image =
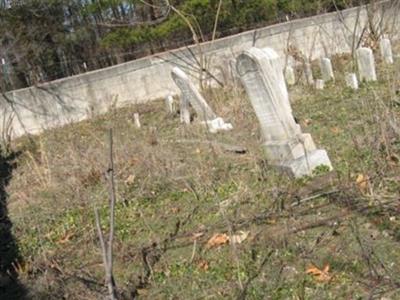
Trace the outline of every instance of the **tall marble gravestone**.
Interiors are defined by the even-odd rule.
[[[375,67],[375,63],[373,53],[371,49],[366,47],[362,47],[356,50],[356,55],[358,68],[360,79],[360,81],[376,81],[377,79]]]
[[[393,56],[392,52],[391,43],[389,39],[387,38],[382,38],[379,43],[381,55],[385,63],[389,64],[393,64]]]
[[[207,103],[203,97],[194,85],[190,80],[188,76],[178,67],[174,67],[172,70],[171,75],[174,81],[181,91],[181,103],[180,107],[181,111],[181,122],[188,124],[190,123],[189,103],[193,107],[196,112],[198,117],[201,121],[202,124],[206,125],[208,129],[211,133],[215,133],[222,130],[230,130],[234,127],[229,123],[225,123],[223,119],[217,116]]]
[[[296,177],[300,177],[306,175],[311,175],[313,170],[319,166],[324,165],[331,169],[333,168],[326,151],[321,149],[317,149],[310,134],[306,134],[302,133],[300,126],[295,122],[290,104],[286,85],[284,80],[279,58],[276,52],[272,48],[267,51],[258,49],[253,47],[239,55],[237,59],[237,69],[256,114],[260,124],[264,141],[263,146],[268,162],[272,165],[284,169]]]

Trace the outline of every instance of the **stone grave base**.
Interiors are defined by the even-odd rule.
[[[319,166],[325,166],[332,170],[332,165],[326,151],[322,149],[315,149],[315,145],[310,137],[310,142],[313,144],[306,145],[305,143],[305,147],[300,143],[293,148],[292,149],[287,142],[285,151],[288,153],[287,159],[273,160],[269,160],[271,166],[276,167],[293,176],[297,178],[307,175],[311,175],[313,170]],[[271,150],[277,151],[276,153],[283,153],[278,151],[278,147],[274,149],[272,149],[270,143],[268,145],[264,144],[264,150],[268,156],[266,157],[271,157]],[[281,145],[279,151],[283,151],[282,150],[283,145]],[[305,155],[304,147],[307,150]]]

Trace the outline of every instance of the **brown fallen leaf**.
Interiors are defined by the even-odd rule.
[[[332,133],[337,134],[341,132],[341,129],[337,127],[332,127],[331,130]]]
[[[363,194],[367,193],[368,187],[368,180],[369,180],[368,176],[361,174],[359,174],[356,179],[356,183],[358,187],[358,188]]]
[[[312,120],[310,119],[306,119],[303,121],[304,127],[305,127],[309,126],[312,122]]]
[[[124,183],[127,185],[132,185],[134,183],[135,179],[135,175],[132,174],[130,175],[125,179]]]
[[[205,260],[201,260],[197,265],[198,268],[204,271],[207,271],[209,269],[209,265],[207,261]]]
[[[174,214],[179,212],[180,210],[180,208],[178,207],[172,207],[171,210],[172,214],[173,212]]]
[[[239,231],[238,234],[232,235],[229,242],[233,244],[240,244],[245,240],[246,240],[250,232],[251,231]]]
[[[214,234],[208,241],[206,245],[206,248],[209,249],[214,247],[218,247],[228,243],[229,241],[229,237],[227,234],[223,234],[217,233],[218,234]]]
[[[316,281],[321,282],[329,282],[332,278],[332,277],[329,273],[330,268],[329,264],[326,264],[324,268],[321,270],[315,266],[313,265],[312,265],[306,270],[306,274],[313,275],[313,277]]]
[[[64,244],[70,241],[70,240],[74,235],[74,233],[70,232],[68,232],[59,240],[58,241],[59,244]]]
[[[136,158],[132,158],[127,162],[128,166],[132,166],[137,165],[140,161],[140,160]]]

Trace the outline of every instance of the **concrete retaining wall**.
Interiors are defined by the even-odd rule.
[[[185,48],[155,55],[107,68],[51,82],[34,87],[9,92],[0,97],[0,108],[3,118],[1,128],[10,115],[14,115],[12,122],[13,138],[28,133],[34,134],[46,129],[81,120],[106,111],[113,104],[120,106],[128,104],[145,102],[161,98],[170,93],[175,95],[179,91],[171,79],[170,72],[174,65],[182,66],[184,70],[195,60],[189,50]],[[266,47],[272,47],[284,57],[288,44],[292,45],[308,57],[315,58],[325,55],[331,55],[337,53],[350,52],[354,27],[358,35],[368,20],[366,8],[353,8],[337,13],[331,13],[275,25],[201,44],[202,52],[209,62],[212,69],[218,66],[229,66],[229,61],[234,58],[242,51],[254,45],[261,48]],[[399,18],[390,7],[394,1],[383,1],[375,10],[375,16],[384,15],[383,29],[387,30],[392,33],[398,33]],[[198,47],[191,46],[192,53],[198,53]],[[397,35],[392,35],[391,39],[398,39]]]

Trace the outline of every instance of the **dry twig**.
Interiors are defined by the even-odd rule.
[[[116,199],[115,192],[114,171],[113,150],[113,140],[112,129],[110,129],[109,134],[109,166],[106,175],[108,182],[109,199],[110,213],[110,227],[109,231],[108,242],[106,242],[104,238],[104,234],[101,228],[99,213],[97,208],[95,208],[96,225],[102,253],[104,266],[106,275],[106,283],[109,293],[110,299],[112,300],[117,299],[116,286],[115,281],[113,275],[113,240],[114,236],[115,214],[115,203]]]

